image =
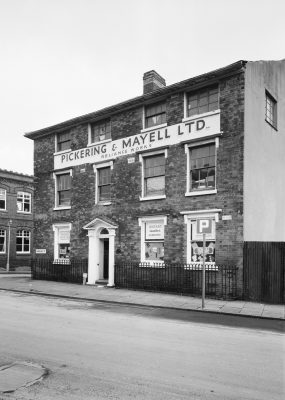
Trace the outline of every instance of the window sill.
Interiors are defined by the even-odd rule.
[[[217,194],[217,189],[213,189],[215,190],[208,190],[193,192],[195,191],[191,192],[186,192],[185,195],[186,197],[197,196],[213,194]]]
[[[62,150],[63,151],[58,151],[53,154],[54,156],[66,153],[66,152],[70,152],[71,151],[71,147],[70,149]]]
[[[103,202],[105,201],[99,201],[97,204],[97,205],[108,206],[112,204],[112,202],[110,201]]]
[[[112,141],[112,139],[106,139],[104,140],[92,143],[88,143],[87,146],[88,147],[97,145],[107,143]]]
[[[0,212],[5,212],[6,214],[8,210],[6,209],[0,209]]]
[[[270,122],[266,119],[265,118],[266,124],[267,122],[270,126],[271,127],[276,131],[278,132],[277,126],[275,126]]]
[[[31,212],[17,211],[17,214],[20,214],[31,215]]]
[[[56,211],[63,210],[67,210],[71,209],[71,206],[66,206],[62,207],[54,207],[53,210]]]
[[[158,129],[160,129],[166,127],[167,127],[167,123],[165,123],[163,124],[157,125],[147,128],[142,129],[141,132],[142,133],[144,133],[154,131]]]
[[[142,268],[165,268],[165,266],[164,262],[146,261],[142,261],[139,263],[139,267]]]
[[[16,252],[16,255],[29,255],[32,253],[30,252]]]
[[[166,195],[164,195],[160,196],[146,197],[140,197],[140,201],[146,201],[157,200],[166,199]]]
[[[185,264],[184,266],[184,270],[200,271],[203,270],[203,263],[199,262],[191,262],[193,263]],[[205,269],[208,271],[218,271],[218,267],[215,263],[205,262]]]
[[[216,110],[200,114],[196,114],[192,116],[186,117],[182,119],[182,122],[187,122],[191,120],[194,120],[202,118],[213,115],[218,114],[220,114],[220,109],[218,109]]]

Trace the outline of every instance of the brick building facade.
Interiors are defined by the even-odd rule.
[[[131,261],[161,267],[163,263],[202,264],[202,236],[197,230],[197,221],[202,218],[210,219],[212,233],[206,235],[206,268],[216,270],[220,264],[236,265],[242,273],[243,259],[243,243],[258,234],[259,228],[254,229],[254,224],[262,223],[255,210],[260,182],[254,180],[253,174],[268,174],[258,168],[259,159],[254,159],[256,152],[250,143],[245,149],[245,137],[251,138],[257,134],[254,124],[259,125],[259,132],[268,136],[263,143],[278,148],[284,144],[284,117],[276,110],[277,104],[284,105],[284,62],[250,62],[240,61],[225,67],[166,87],[164,79],[153,70],[144,75],[144,91],[143,96],[49,127],[25,135],[34,140],[35,210],[35,228],[34,249],[44,249],[51,258],[89,257],[88,283],[94,284],[98,279],[109,277],[109,285],[113,285],[113,267],[120,261]],[[274,191],[266,195],[260,209],[268,207],[266,196],[275,196]],[[252,104],[260,110],[249,116]],[[281,155],[276,155],[274,163],[283,163]],[[285,233],[280,231],[278,240],[284,240]],[[268,236],[265,240],[277,240]],[[276,233],[272,226],[268,229]],[[256,148],[261,144],[255,141]],[[279,192],[278,207],[281,201]]]
[[[21,266],[29,266],[32,253],[33,227],[33,203],[34,181],[33,176],[26,175],[1,169],[0,172],[0,267],[12,269]]]

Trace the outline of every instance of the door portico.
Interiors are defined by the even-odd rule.
[[[104,278],[104,259],[106,259],[106,254],[104,255],[104,250],[105,252],[107,247],[109,252],[108,259],[108,282],[107,286],[112,287],[114,286],[114,268],[115,258],[114,260],[115,253],[114,249],[115,245],[115,230],[117,226],[101,218],[97,218],[92,221],[83,227],[85,229],[88,231],[89,244],[88,255],[88,284],[94,285],[97,281]],[[109,244],[108,247],[104,246],[104,241],[108,240]]]

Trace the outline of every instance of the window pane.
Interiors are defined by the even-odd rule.
[[[203,262],[203,242],[197,241],[193,241],[191,245],[191,258],[192,262]],[[206,241],[205,256],[205,262],[215,262],[215,241]]]
[[[59,133],[57,136],[57,144],[58,142],[57,149],[59,151],[61,151],[70,149],[71,139],[71,137],[70,132],[62,132],[64,133]]]
[[[164,259],[164,242],[146,242],[145,245],[145,260],[148,261],[163,261]]]
[[[106,167],[108,168],[102,168],[98,170],[99,174],[99,185],[108,184],[110,184],[110,180],[111,176],[110,171],[111,173],[110,167]]]
[[[162,124],[166,122],[166,104],[164,103],[159,103],[161,104],[150,105],[152,106],[147,106],[145,109],[145,126],[147,127],[151,127],[153,126]]]
[[[214,188],[215,186],[215,169],[213,168],[209,168],[208,171],[208,176],[206,181],[207,185],[207,187]]]
[[[58,175],[58,190],[66,190],[70,189],[71,185],[71,178],[70,174],[65,174],[61,175]]]
[[[102,201],[110,200],[110,190],[111,186],[110,185],[107,185],[99,187],[99,200]]]
[[[165,194],[165,176],[161,176],[157,177],[149,178],[145,179],[145,196],[160,196]]]
[[[111,125],[110,121],[105,121],[98,123],[94,124],[91,128],[91,141],[93,142],[97,142],[109,139],[111,139]]]
[[[200,91],[194,94],[190,94],[188,97],[188,116],[191,116],[196,114],[203,113],[214,110],[219,108],[218,101],[218,87],[213,87],[215,88],[206,89]]]
[[[68,206],[70,205],[71,194],[69,190],[64,190],[66,191],[61,191],[58,193],[59,205],[63,205]]]

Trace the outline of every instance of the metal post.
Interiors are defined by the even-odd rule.
[[[205,305],[205,239],[206,235],[207,234],[203,233],[203,261],[202,278],[202,309],[204,309]]]
[[[10,238],[11,228],[12,220],[9,220],[8,223],[8,235],[7,252],[7,258],[6,271],[9,272],[10,266],[9,264],[10,260]]]

